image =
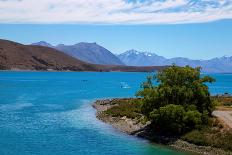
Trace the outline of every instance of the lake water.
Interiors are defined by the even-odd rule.
[[[95,118],[95,111],[91,106],[92,102],[97,99],[103,98],[124,97],[133,97],[135,93],[139,88],[141,82],[145,80],[147,73],[111,73],[75,72],[0,72],[0,155],[48,155],[52,154],[57,155],[87,155],[91,154],[108,155],[122,155],[126,154],[133,155],[146,155],[150,154],[157,155],[166,155],[170,154],[175,155],[183,154],[185,153],[176,152],[161,146],[150,144],[148,141],[123,134],[108,125],[103,123]],[[227,92],[232,94],[232,75],[228,74],[212,74],[218,81],[210,86],[210,91],[215,94]],[[121,88],[122,83],[128,85],[126,89]]]

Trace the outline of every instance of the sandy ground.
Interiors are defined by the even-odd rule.
[[[222,121],[223,121],[224,124],[229,127],[232,128],[232,109],[231,111],[227,111],[217,110],[213,112],[213,115],[217,117]]]

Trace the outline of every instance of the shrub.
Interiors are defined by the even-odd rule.
[[[185,123],[185,130],[190,130],[196,128],[200,128],[200,127],[202,123],[202,114],[196,110],[192,110],[185,112],[185,114],[183,118],[183,122]]]
[[[189,130],[193,128],[199,128],[202,123],[201,116],[203,115],[196,110],[190,110],[186,111],[184,107],[181,105],[175,105],[171,104],[166,106],[155,109],[150,113],[150,119],[154,121],[152,122],[156,125],[163,131],[175,133],[181,133]]]
[[[157,109],[155,109],[150,113],[150,117],[156,125],[158,125],[163,131],[167,131],[176,132],[180,133],[182,129],[184,124],[183,123],[183,119],[185,111],[183,107],[184,106],[179,105],[175,105],[171,104],[164,107],[160,107],[157,111]]]

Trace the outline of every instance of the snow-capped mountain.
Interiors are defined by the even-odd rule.
[[[232,73],[232,57],[226,56],[221,57],[208,60],[194,60],[186,58],[180,57],[179,57],[168,59],[162,56],[159,56],[153,53],[145,52],[141,52],[134,50],[130,50],[123,53],[118,55],[118,56],[122,62],[123,62],[127,65],[138,66],[159,66],[175,64],[181,66],[190,65],[188,66],[196,67],[200,66],[201,67],[203,72],[208,72],[227,73]]]
[[[53,48],[53,44],[52,46],[51,44],[44,41],[39,41],[41,42],[33,43],[30,45],[35,45],[42,46],[49,47]]]
[[[127,65],[138,66],[149,66],[155,64],[162,66],[164,64],[165,64],[166,59],[164,57],[156,55],[156,54],[148,52],[141,52],[134,50],[130,50],[118,55],[119,59],[124,63]]]

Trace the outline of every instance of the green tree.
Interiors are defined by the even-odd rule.
[[[201,76],[200,72],[200,68],[193,68],[188,66],[182,67],[173,65],[157,73],[156,75],[148,77],[147,82],[142,83],[142,89],[136,95],[142,97],[142,112],[149,118],[154,122],[157,123],[160,121],[165,122],[170,126],[177,126],[180,122],[180,128],[184,127],[187,128],[194,128],[203,122],[206,123],[207,119],[205,118],[211,114],[214,108],[213,103],[211,100],[209,91],[206,83],[211,83],[215,81],[214,79],[208,76]],[[153,80],[157,81],[158,85],[153,85]],[[178,112],[182,113],[181,120],[179,117]],[[155,116],[159,116],[159,121],[157,119]],[[176,111],[172,111],[171,107],[172,108]],[[164,112],[165,109],[168,112]],[[186,125],[181,125],[183,123]],[[173,106],[178,105],[180,106]]]

